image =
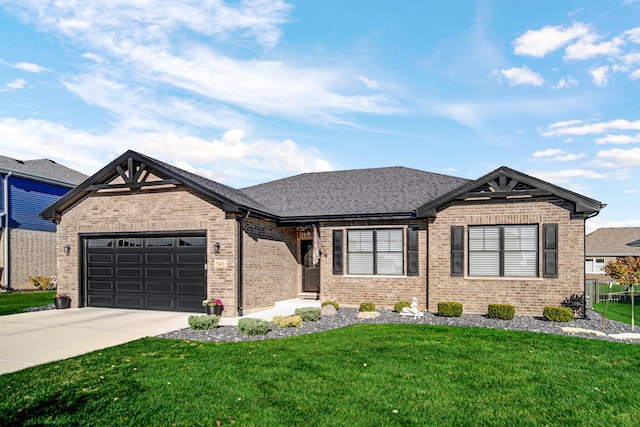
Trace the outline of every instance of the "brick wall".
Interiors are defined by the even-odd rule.
[[[404,245],[406,249],[406,234],[407,224],[397,223],[392,224],[366,223],[356,224],[345,226],[324,226],[320,228],[320,237],[322,244],[321,273],[321,299],[335,301],[345,306],[358,306],[363,302],[374,302],[377,308],[392,308],[397,301],[410,301],[413,297],[417,297],[421,308],[425,308],[426,300],[426,279],[427,275],[426,256],[426,250],[427,234],[426,230],[419,230],[419,254],[420,264],[418,276],[347,276],[346,233],[347,229],[376,228],[402,228],[404,237]],[[333,275],[333,255],[332,234],[335,229],[344,230],[345,245],[343,251],[344,275]],[[404,250],[404,269],[406,272],[406,250]]]
[[[56,275],[56,233],[18,229],[10,229],[10,277],[11,287],[18,290],[24,289],[31,290],[37,289],[29,281],[29,276],[52,276]],[[0,262],[4,264],[4,259],[2,254],[4,246],[0,252]],[[3,246],[5,242],[0,242]]]
[[[467,206],[452,206],[438,213],[437,218],[429,227],[429,311],[437,311],[437,303],[443,301],[456,301],[463,304],[465,313],[486,313],[490,303],[513,304],[516,308],[516,314],[531,315],[541,315],[545,305],[558,305],[566,298],[574,294],[582,295],[584,291],[584,219],[570,219],[569,211],[549,203],[539,202],[522,202],[507,204],[491,204]],[[454,277],[450,276],[450,226],[465,226],[465,237],[468,225],[544,224],[542,223],[558,223],[558,278],[550,279],[543,279],[540,265],[539,278],[486,278]],[[467,244],[465,240],[465,271],[467,266]],[[538,230],[542,234],[542,226]]]
[[[299,266],[296,256],[298,249],[294,230],[287,228],[276,228],[273,223],[250,218],[242,221],[243,231],[243,294],[244,314],[263,308],[273,306],[276,301],[297,298],[299,291]]]
[[[236,312],[236,291],[237,221],[232,218],[227,218],[224,212],[210,201],[206,201],[183,188],[169,190],[160,190],[150,189],[139,191],[124,191],[93,193],[63,214],[57,233],[57,265],[59,290],[68,293],[72,298],[72,305],[78,308],[80,283],[78,249],[80,242],[79,233],[119,233],[205,230],[207,237],[208,264],[207,285],[209,296],[221,299],[225,306],[224,314],[234,316]],[[64,247],[67,243],[73,247],[69,256],[65,255]],[[215,256],[214,249],[215,242],[220,242],[220,254]],[[215,260],[225,261],[226,265],[216,268]]]

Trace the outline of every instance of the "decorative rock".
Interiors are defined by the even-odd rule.
[[[615,339],[626,340],[640,340],[640,334],[636,333],[620,333],[618,334],[609,334],[609,337],[611,337]]]
[[[358,319],[374,319],[379,317],[381,313],[377,312],[373,311],[374,312],[359,312],[357,316]]]
[[[327,304],[321,308],[321,317],[328,316],[332,316],[337,314],[337,310],[336,309],[333,305],[329,304]]]
[[[577,333],[592,334],[598,336],[606,336],[607,334],[603,332],[599,331],[581,328],[571,327],[562,327],[561,330],[565,333]]]

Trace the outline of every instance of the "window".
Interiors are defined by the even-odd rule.
[[[347,268],[348,274],[361,275],[403,275],[403,229],[377,229],[375,230],[347,230]]]
[[[470,226],[468,230],[468,260],[469,276],[525,277],[538,277],[538,225],[505,225],[503,226]]]
[[[605,266],[605,258],[593,258],[589,259],[585,259],[585,273],[601,274],[605,274],[604,268]]]

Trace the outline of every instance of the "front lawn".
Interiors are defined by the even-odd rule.
[[[34,307],[47,305],[52,303],[57,291],[55,291],[42,291],[22,292],[0,293],[0,315],[5,315],[9,314],[22,313],[24,308]]]
[[[636,391],[640,389],[640,346],[552,335],[476,328],[414,325],[373,325],[369,324],[283,339],[235,343],[207,343],[148,338],[78,357],[0,376],[0,419],[7,425],[159,425],[174,426],[215,425],[258,426],[315,425],[346,426],[399,425],[513,426],[597,425],[636,426],[640,407]]]
[[[614,320],[626,323],[631,324],[631,303],[623,303],[609,302],[607,307],[606,318],[609,320]],[[604,315],[604,311],[607,303],[603,302],[601,303],[593,304],[594,311]],[[635,303],[634,307],[635,322],[637,326],[640,322],[640,304]]]

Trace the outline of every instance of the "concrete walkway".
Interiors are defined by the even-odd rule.
[[[68,358],[142,338],[161,334],[188,327],[188,316],[193,315],[204,315],[204,312],[190,313],[100,308],[87,307],[79,309],[51,310],[0,316],[0,374],[16,371],[36,365]],[[245,315],[245,317],[258,318],[269,321],[275,316],[293,314],[296,308],[307,307],[320,307],[320,301],[299,299],[276,302],[276,307]],[[237,326],[239,317],[223,317],[220,322],[220,326]]]

